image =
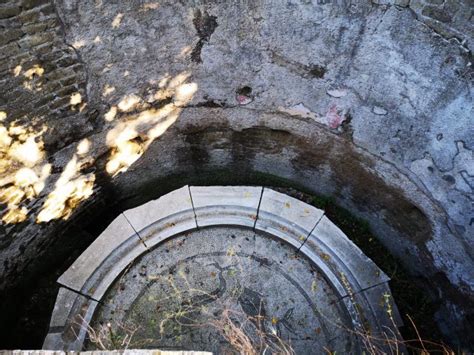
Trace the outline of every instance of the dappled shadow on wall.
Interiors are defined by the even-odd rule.
[[[191,101],[198,88],[197,83],[189,82],[190,72],[183,72],[175,76],[165,75],[158,83],[157,88],[142,97],[137,94],[129,94],[121,97],[103,116],[105,130],[94,132],[91,136],[63,149],[69,153],[65,159],[61,159],[61,152],[57,152],[61,174],[53,175],[53,166],[47,159],[43,137],[49,126],[42,124],[42,117],[35,118],[26,124],[22,124],[17,121],[8,122],[8,112],[4,111],[0,112],[0,200],[2,224],[9,225],[29,221],[39,223],[60,219],[68,219],[79,204],[94,193],[97,172],[86,173],[99,156],[107,156],[105,167],[106,173],[110,178],[124,172],[145,152],[153,141],[160,136],[178,119],[183,107]],[[25,86],[33,90],[41,90],[41,83],[38,79],[43,73],[42,67],[36,66],[25,71]],[[70,98],[70,110],[83,111],[87,105],[80,93],[73,93]],[[103,91],[104,96],[113,91],[114,87],[106,86]],[[12,75],[21,75],[23,68],[17,66]]]

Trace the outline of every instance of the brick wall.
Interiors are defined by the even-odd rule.
[[[54,161],[53,155],[90,133],[93,127],[88,120],[90,112],[87,106],[86,77],[85,69],[74,49],[65,43],[62,25],[52,1],[38,0],[6,1],[1,0],[0,6],[0,250],[8,250],[0,265],[3,274],[20,273],[34,255],[38,255],[38,248],[45,243],[50,231],[54,233],[54,224],[45,228],[34,226],[37,212],[67,163],[67,159]],[[0,283],[2,288],[9,283],[16,284],[17,277],[4,277]]]
[[[0,84],[2,88],[0,92],[0,111],[7,113],[2,125],[31,123],[33,119],[36,125],[47,124],[47,130],[43,135],[46,150],[62,147],[90,131],[91,127],[87,124],[84,112],[79,113],[78,109],[70,105],[71,95],[78,92],[85,99],[86,73],[74,49],[64,43],[61,25],[52,2],[47,0],[25,0],[23,1],[3,1],[0,7]]]

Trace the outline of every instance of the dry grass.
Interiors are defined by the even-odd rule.
[[[261,316],[249,317],[229,308],[224,308],[220,315],[204,323],[191,325],[193,327],[212,327],[223,337],[229,346],[222,349],[221,354],[243,354],[247,355],[270,354],[295,355],[292,345],[282,339],[274,328],[266,331],[262,328],[263,320]],[[383,334],[376,335],[364,330],[343,329],[357,337],[360,341],[365,354],[376,355],[395,355],[411,353],[423,355],[434,354],[453,355],[457,353],[444,344],[424,340],[418,335],[417,339],[401,340],[400,336],[394,330],[387,327]],[[114,323],[101,324],[96,330],[87,324],[86,330],[90,340],[99,350],[128,349],[136,332],[140,327],[132,327]],[[418,330],[412,319],[408,316],[415,331],[418,334]],[[326,352],[330,355],[334,354],[331,350],[326,348]]]
[[[99,350],[116,350],[120,349],[125,350],[129,348],[134,335],[139,328],[138,326],[133,327],[127,326],[124,324],[116,324],[112,325],[111,323],[101,324],[95,329],[85,322],[81,316],[81,323],[75,323],[86,330],[90,342],[94,344]]]
[[[243,314],[225,308],[218,319],[213,320],[208,324],[217,330],[236,352],[240,354],[253,355],[270,353],[275,354],[291,355],[295,354],[291,346],[285,342],[282,338],[278,336],[276,330],[272,330],[270,334],[264,331],[261,326],[263,320],[258,317],[246,317],[243,322],[239,322],[235,319]]]

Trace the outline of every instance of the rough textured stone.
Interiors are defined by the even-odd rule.
[[[94,317],[94,325],[90,324],[96,305],[73,291],[61,289],[54,310],[50,331],[45,341],[45,347],[60,349],[95,349],[97,345],[91,342],[84,346],[84,331],[75,339],[68,339],[66,329],[74,323],[79,309],[87,315],[81,328],[88,329],[91,325],[97,333],[106,321],[116,334],[125,336],[129,331],[119,325],[125,324],[132,329],[138,326],[132,346],[145,342],[157,347],[207,350],[218,352],[229,347],[219,330],[212,326],[228,309],[239,318],[238,323],[255,322],[256,308],[261,309],[262,327],[256,327],[269,336],[275,332],[298,353],[328,349],[339,352],[360,352],[366,345],[345,328],[365,332],[381,337],[392,327],[402,325],[387,283],[389,279],[336,227],[317,209],[283,194],[260,187],[185,187],[134,209],[132,215],[137,221],[155,225],[152,240],[160,239],[160,243],[140,255],[132,250],[130,254],[120,253],[114,258],[115,277],[122,273],[121,277],[114,280],[109,276],[109,265],[103,262],[96,268],[84,263],[84,253],[64,275],[86,275],[84,279],[92,279],[96,275],[106,275],[100,287],[109,290],[106,295],[95,290],[92,295],[101,304]],[[182,211],[182,207],[167,209],[163,200],[171,202],[190,195],[197,204],[190,207],[207,228],[187,231],[175,230],[175,234],[162,237],[163,229],[159,224],[167,224]],[[117,254],[114,249],[122,248],[109,237],[123,232],[115,227],[106,230],[85,254],[94,252],[98,260],[110,260],[108,254]],[[293,230],[306,231],[310,227],[313,233],[300,249],[281,242],[287,240],[294,245],[293,238],[283,235]],[[262,215],[264,233],[253,231],[254,219],[257,227]],[[280,229],[264,227],[291,224],[290,228]],[[308,220],[315,219],[319,222],[314,229]],[[379,310],[380,296],[386,301]],[[250,336],[254,331],[245,328],[246,335]],[[58,322],[63,330],[61,335],[58,331]],[[395,327],[390,335],[399,333]],[[248,212],[257,214],[249,219]],[[130,231],[125,230],[123,234],[128,237]],[[144,219],[140,219],[140,212],[144,213]],[[156,325],[160,323],[158,335]],[[117,226],[116,219],[111,226]],[[101,243],[107,247],[98,248]]]
[[[87,301],[87,298],[78,294],[78,293],[65,288],[61,287],[58,292],[50,323],[50,328],[55,328],[55,331],[62,330],[66,325],[70,316],[70,312],[77,298],[81,298],[84,303]]]
[[[151,341],[152,346],[166,348],[172,346],[184,349],[204,350],[220,353],[233,349],[223,341],[220,331],[205,324],[219,318],[219,314],[226,309],[231,309],[240,324],[258,314],[262,316],[262,326],[265,332],[270,332],[272,327],[276,329],[284,342],[291,345],[296,353],[321,352],[325,346],[336,352],[357,352],[358,346],[357,341],[348,336],[343,327],[353,325],[345,323],[345,311],[336,306],[338,299],[321,272],[313,272],[307,258],[295,258],[287,257],[297,250],[249,229],[219,226],[211,229],[207,228],[176,238],[152,251],[130,268],[121,281],[115,284],[104,300],[104,306],[97,313],[92,326],[96,328],[106,319],[115,324],[125,322],[130,325],[147,324],[135,334],[135,342],[139,344],[144,339]],[[173,313],[184,314],[183,319],[172,317]],[[151,324],[162,324],[159,331]],[[341,339],[337,342],[331,341],[339,335]],[[94,344],[89,343],[87,348],[93,350]],[[132,277],[138,274],[139,279]]]
[[[90,322],[97,306],[98,302],[80,294],[75,291],[66,289],[61,287],[59,290],[52,316],[49,331],[43,343],[42,349],[47,350],[55,350],[80,351],[84,340],[87,335],[87,326]]]

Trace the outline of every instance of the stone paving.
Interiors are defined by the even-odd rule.
[[[205,187],[185,186],[162,197],[119,215],[112,223],[58,280],[61,285],[44,348],[54,350],[95,350],[98,345],[94,335],[111,332],[119,339],[134,348],[150,348],[209,351],[219,353],[231,350],[225,330],[234,323],[256,344],[277,351],[288,345],[297,353],[322,352],[326,349],[340,353],[357,352],[364,348],[363,342],[353,333],[364,332],[382,336],[387,332],[398,334],[397,327],[402,324],[388,286],[389,278],[369,259],[318,209],[286,195],[264,187],[224,186]]]

